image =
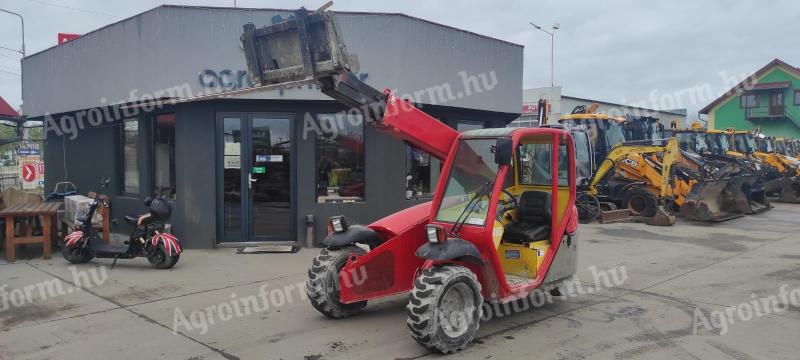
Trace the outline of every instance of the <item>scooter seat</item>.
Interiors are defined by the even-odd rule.
[[[124,218],[125,222],[130,225],[137,225],[139,217],[138,215],[126,215]]]

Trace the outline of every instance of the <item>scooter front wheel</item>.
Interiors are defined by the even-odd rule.
[[[65,259],[71,263],[76,264],[81,264],[89,262],[95,256],[94,252],[91,248],[87,246],[77,245],[70,247],[63,245],[61,249],[62,255]]]
[[[168,257],[162,248],[157,248],[149,257],[148,255],[148,260],[152,267],[159,269],[168,269],[173,267],[178,261],[180,257],[180,254],[173,255]]]

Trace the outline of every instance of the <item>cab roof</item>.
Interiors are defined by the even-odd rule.
[[[520,128],[488,128],[486,129],[479,129],[466,131],[462,133],[461,137],[464,138],[493,137],[505,137],[510,136],[512,132]]]

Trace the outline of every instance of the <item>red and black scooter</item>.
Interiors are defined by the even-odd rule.
[[[124,245],[114,245],[105,243],[91,221],[97,209],[103,202],[101,193],[110,183],[111,179],[101,180],[100,189],[96,194],[87,214],[78,219],[80,226],[74,231],[66,236],[62,248],[62,254],[69,262],[77,264],[87,262],[94,258],[113,258],[115,264],[117,259],[132,259],[138,257],[146,257],[153,267],[159,269],[170,269],[178,262],[182,248],[179,239],[165,231],[167,221],[171,214],[171,207],[168,201],[160,196],[150,196],[144,202],[149,211],[147,215],[125,215],[125,222],[133,227],[129,240],[125,241]]]

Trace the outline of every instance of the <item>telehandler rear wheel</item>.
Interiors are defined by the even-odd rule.
[[[337,319],[353,316],[358,313],[367,305],[367,301],[345,304],[339,301],[340,286],[339,273],[346,263],[348,258],[354,254],[358,256],[365,254],[364,250],[356,246],[347,246],[336,250],[323,249],[320,254],[315,257],[309,270],[306,285],[307,295],[313,307],[326,316]]]
[[[482,314],[483,298],[481,294],[481,286],[473,272],[462,266],[446,265],[424,270],[417,278],[409,297],[409,303],[407,307],[407,325],[413,338],[426,349],[443,353],[452,353],[465,349],[473,339],[479,327]]]

